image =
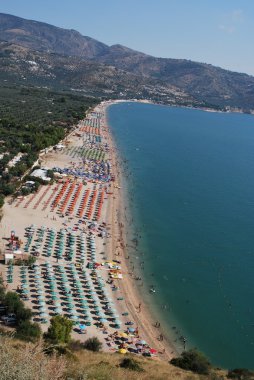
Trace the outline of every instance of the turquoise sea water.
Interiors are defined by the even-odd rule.
[[[215,365],[226,367],[245,367],[254,368],[254,117],[249,115],[213,113],[196,110],[131,103],[124,103],[111,106],[108,110],[108,120],[122,157],[128,161],[125,165],[125,172],[128,183],[128,197],[134,213],[140,239],[138,251],[130,250],[131,260],[135,268],[140,268],[146,281],[142,289],[157,318],[165,328],[166,334],[174,336],[176,347],[181,351],[183,346],[178,337],[182,335],[187,338],[187,347],[197,347],[207,355]],[[155,286],[156,293],[151,296],[149,292],[150,285]],[[144,271],[139,264],[144,261]]]

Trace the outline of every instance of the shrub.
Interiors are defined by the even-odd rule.
[[[208,374],[210,369],[211,364],[210,363],[206,357],[201,353],[193,349],[192,350],[186,351],[183,352],[180,357],[176,358],[174,358],[169,362],[172,364],[183,369],[192,371],[192,372],[200,374]]]
[[[254,378],[254,372],[247,369],[241,368],[236,368],[238,369],[229,370],[227,376],[227,378],[231,379],[244,380],[253,380]]]
[[[83,348],[84,344],[78,340],[71,340],[68,345],[69,350],[73,352],[76,351],[81,351]]]
[[[38,323],[31,323],[30,321],[26,320],[25,321],[21,321],[18,325],[16,331],[17,329],[17,334],[16,336],[20,339],[28,341],[34,342],[38,341],[41,335],[41,329]]]
[[[48,329],[48,332],[44,334],[45,339],[50,341],[55,344],[63,343],[67,343],[70,341],[72,328],[73,326],[73,322],[66,317],[64,316],[59,315],[52,317],[50,321],[50,325]]]
[[[4,196],[0,194],[0,208],[2,208],[4,204]]]
[[[93,337],[88,339],[84,342],[84,348],[88,350],[96,352],[100,351],[100,350],[102,346],[102,344],[97,337]]]
[[[121,361],[120,366],[120,367],[128,369],[135,371],[139,371],[139,372],[143,371],[143,369],[140,365],[135,359],[131,358],[125,358]]]

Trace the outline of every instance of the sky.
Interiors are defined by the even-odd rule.
[[[158,57],[189,59],[195,61],[209,63],[229,70],[248,73],[254,76],[254,51],[253,47],[254,25],[254,0],[137,0],[0,0],[0,12],[12,14],[21,17],[49,23],[64,28],[77,30],[82,34],[96,39],[108,45],[121,44],[133,49]]]

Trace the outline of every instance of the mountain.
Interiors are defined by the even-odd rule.
[[[78,89],[95,93],[111,94],[117,97],[128,97],[147,98],[169,104],[182,104],[198,106],[210,106],[216,108],[237,108],[247,112],[254,112],[254,77],[244,74],[233,72],[207,64],[180,59],[158,58],[136,51],[121,45],[109,46],[87,36],[83,36],[78,32],[57,27],[44,23],[5,14],[0,14],[0,40],[9,42],[16,52],[9,55],[9,62],[15,69],[23,71],[23,75],[35,82],[44,78],[45,83],[52,86],[77,86]],[[11,62],[17,52],[17,45],[21,46],[26,49],[27,56],[31,54],[44,72],[35,68],[24,67],[24,59],[20,68],[18,60]],[[43,58],[51,68],[43,65]],[[9,70],[5,67],[5,74]]]
[[[74,30],[68,30],[50,25],[46,23],[39,22],[32,20],[28,20],[14,16],[0,13],[0,39],[6,41],[26,47],[30,49],[46,52],[74,56],[78,56],[88,58],[92,58],[104,52],[108,47],[106,45],[91,38],[83,36],[78,32]]]
[[[198,103],[188,95],[173,86],[164,84],[157,80],[147,78],[127,72],[111,66],[85,60],[81,57],[61,55],[57,54],[34,51],[25,47],[4,41],[0,41],[0,85],[31,85],[47,87],[52,87],[57,89],[81,92],[86,95],[99,97],[124,98],[131,98],[138,97],[139,99],[148,98],[152,98],[158,101],[173,104],[196,104],[198,107]]]
[[[132,73],[159,80],[165,83],[173,85],[189,94],[199,101],[203,101],[212,104],[216,104],[224,107],[227,106],[254,109],[254,77],[249,75],[230,71],[207,64],[180,59],[157,58],[128,49],[120,45],[114,45],[94,59],[99,62],[121,68]]]

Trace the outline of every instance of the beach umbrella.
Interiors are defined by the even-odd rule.
[[[119,348],[119,353],[122,354],[126,354],[127,352],[127,350],[123,348],[121,348],[120,350]]]
[[[86,329],[86,325],[82,324],[79,324],[79,329],[83,331]]]
[[[55,313],[57,314],[61,314],[62,313],[62,309],[59,307],[60,308],[55,308]]]
[[[106,323],[108,321],[104,318],[100,318],[99,321],[102,323]]]
[[[131,332],[135,332],[135,329],[133,328],[128,328],[128,331]]]
[[[22,289],[22,293],[24,294],[28,294],[29,293],[28,289]]]
[[[152,348],[150,350],[151,355],[152,354],[156,354],[157,352],[157,350]]]
[[[136,343],[139,345],[146,345],[146,341],[142,340],[140,340]]]

